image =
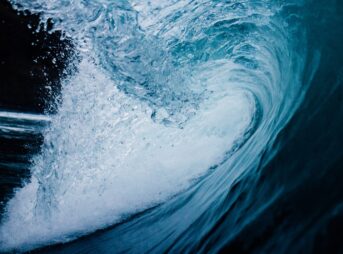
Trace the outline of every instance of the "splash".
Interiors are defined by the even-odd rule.
[[[15,197],[8,203],[6,217],[0,229],[1,246],[3,250],[26,250],[53,243],[69,241],[83,235],[119,222],[133,214],[175,198],[203,180],[210,170],[231,161],[238,153],[248,149],[246,166],[256,160],[264,146],[288,120],[296,108],[295,98],[301,96],[298,73],[304,68],[300,59],[295,66],[292,60],[298,57],[289,44],[288,33],[280,24],[276,15],[281,7],[264,0],[260,4],[253,2],[187,1],[130,2],[124,1],[35,1],[14,2],[19,10],[26,9],[41,14],[43,26],[49,20],[54,23],[54,29],[62,29],[66,36],[73,39],[78,53],[77,71],[64,80],[58,114],[51,116],[51,124],[44,132],[45,141],[40,155],[34,158],[31,181],[16,193]],[[235,178],[244,172],[245,165],[234,171]],[[286,89],[288,98],[283,97]]]

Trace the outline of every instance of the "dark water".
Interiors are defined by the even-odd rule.
[[[103,66],[104,72],[119,84],[119,90],[145,102],[158,113],[158,108],[165,108],[168,116],[155,119],[159,124],[179,125],[187,130],[187,124],[182,117],[193,117],[185,112],[205,99],[177,85],[193,74],[190,70],[204,63],[200,72],[213,72],[215,76],[233,75],[235,86],[251,93],[257,106],[253,108],[252,120],[241,140],[231,147],[226,157],[186,188],[169,192],[163,202],[152,201],[144,195],[147,187],[144,183],[136,195],[147,200],[140,209],[126,204],[119,219],[109,203],[124,199],[131,200],[132,188],[121,194],[121,199],[115,199],[119,190],[104,182],[105,189],[100,193],[101,174],[105,174],[109,159],[97,154],[99,147],[78,140],[93,140],[89,135],[99,135],[81,126],[85,123],[100,129],[111,140],[111,132],[107,132],[99,112],[109,110],[105,103],[98,107],[96,99],[91,108],[87,103],[101,91],[107,91],[105,86],[97,86],[103,79],[92,73],[94,90],[81,95],[79,84],[90,78],[82,73],[92,71],[81,64],[79,68],[81,77],[64,85],[63,100],[58,112],[47,119],[25,120],[15,117],[1,116],[0,121],[2,176],[1,188],[5,194],[13,187],[7,183],[22,178],[22,174],[13,174],[19,165],[32,171],[39,183],[38,191],[32,191],[36,199],[34,217],[20,211],[29,206],[23,198],[31,198],[31,192],[27,190],[20,192],[4,214],[0,241],[3,251],[31,251],[45,253],[161,253],[343,253],[341,238],[343,230],[343,116],[343,2],[314,0],[301,2],[267,1],[187,1],[186,5],[174,7],[166,17],[162,16],[163,21],[152,21],[152,27],[142,27],[136,31],[130,7],[126,2],[111,5],[106,1],[73,6],[71,13],[55,11],[58,4],[50,3],[44,6],[38,1],[23,3],[23,8],[63,21],[58,29],[64,28],[69,36],[90,40],[91,50],[86,51],[89,44],[79,46],[80,58],[96,54],[95,66]],[[17,95],[1,93],[2,111],[18,109],[17,105],[27,105]],[[80,34],[74,30],[85,25],[80,20],[89,16],[88,9],[107,15]],[[238,66],[234,71],[227,73],[216,65],[209,65],[220,59],[233,59]],[[123,18],[122,29],[106,30],[110,12]],[[173,30],[167,24],[177,27],[185,25],[184,34],[169,38],[167,33]],[[88,165],[68,163],[83,160],[87,161],[88,156],[100,170],[88,171]],[[153,28],[161,32],[152,39],[141,34],[141,29],[147,33]],[[25,126],[25,131],[4,132],[4,127]],[[146,67],[144,60],[156,57],[157,67]],[[76,191],[83,186],[75,183],[74,179],[91,186],[91,190]],[[129,176],[137,185],[146,175]],[[70,133],[60,127],[67,122],[73,123]],[[149,185],[158,185],[156,178],[151,172]],[[109,211],[96,215],[91,206]],[[119,39],[128,33],[131,40],[123,42]],[[178,74],[176,78],[167,75],[168,70]],[[171,80],[162,88],[160,81],[165,79]],[[233,100],[241,103],[239,95],[233,94]],[[95,121],[82,117],[89,114],[95,117]],[[137,10],[153,15],[138,5]],[[163,12],[157,8],[153,14],[159,16]],[[163,154],[153,150],[155,156],[163,158]],[[82,174],[89,175],[92,181],[82,178]],[[94,26],[100,27],[100,32],[92,30]],[[201,106],[195,106],[197,112],[201,112]],[[174,160],[189,160],[176,156]],[[93,199],[92,193],[102,194]],[[205,76],[206,82],[215,78]],[[207,143],[208,152],[214,148]],[[33,181],[28,188],[36,188]],[[75,12],[81,15],[73,19]],[[108,36],[111,30],[116,36]],[[36,144],[30,148],[24,144]],[[30,96],[32,105],[35,97]],[[74,136],[77,140],[69,143]],[[70,147],[76,145],[76,151]]]
[[[18,112],[31,114],[44,113],[44,111],[53,110],[53,104],[52,95],[60,91],[59,80],[63,71],[63,67],[68,55],[68,43],[60,41],[60,33],[49,34],[43,31],[37,32],[32,32],[38,25],[40,17],[22,13],[20,15],[14,10],[9,2],[5,1],[0,1],[0,7],[1,16],[0,25],[1,36],[0,42],[1,77],[0,96],[0,107],[2,113],[0,117],[0,157],[1,187],[0,196],[2,209],[5,202],[9,199],[14,188],[21,186],[23,180],[30,176],[29,171],[31,156],[39,151],[43,138],[40,132],[44,124],[40,121],[31,121],[28,119],[17,117],[9,117],[3,112]],[[51,63],[51,58],[58,58],[56,64]],[[64,56],[61,54],[63,48]],[[28,24],[32,27],[30,30]],[[10,129],[14,127],[19,129]]]

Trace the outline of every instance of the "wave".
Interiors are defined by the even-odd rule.
[[[33,158],[32,175],[30,182],[16,192],[15,196],[7,205],[5,218],[0,229],[1,249],[24,251],[55,243],[70,241],[100,229],[125,221],[118,230],[127,244],[123,246],[113,239],[112,244],[133,252],[150,249],[156,252],[165,249],[178,239],[183,237],[193,223],[199,224],[192,238],[195,243],[209,232],[224,212],[220,207],[226,203],[235,204],[237,195],[228,196],[228,191],[235,188],[237,180],[256,173],[265,151],[289,121],[302,102],[320,60],[319,50],[311,55],[307,48],[307,32],[298,13],[306,4],[299,1],[175,1],[171,0],[157,1],[52,1],[11,1],[17,9],[40,14],[43,27],[50,21],[56,30],[62,30],[65,37],[73,40],[78,55],[70,65],[77,70],[63,80],[59,106],[57,114],[49,116],[50,124],[44,131],[44,143],[41,153]],[[134,221],[130,219],[133,215],[155,207]],[[264,203],[255,214],[262,212],[271,203]],[[269,160],[278,152],[279,147],[274,147]],[[144,234],[151,237],[148,243],[141,238]],[[237,223],[234,233],[244,225]],[[275,199],[281,190],[272,194]]]

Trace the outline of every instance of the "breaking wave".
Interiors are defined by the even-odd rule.
[[[221,207],[227,201],[227,193],[237,180],[257,170],[263,153],[289,121],[301,103],[320,59],[319,51],[309,54],[307,35],[300,12],[306,4],[299,1],[211,1],[175,0],[152,1],[66,0],[60,1],[48,0],[17,1],[11,3],[18,9],[40,14],[43,30],[50,21],[54,30],[63,30],[64,37],[72,40],[77,57],[69,64],[73,70],[64,80],[57,113],[49,116],[49,124],[44,131],[44,143],[41,153],[33,158],[32,178],[8,204],[0,231],[1,249],[22,251],[61,242],[67,242],[98,230],[123,222],[120,234],[126,245],[117,243],[119,249],[139,252],[142,248],[158,251],[166,248],[182,237],[192,224],[201,222],[193,242],[203,238],[220,216]],[[149,242],[142,244],[140,234],[150,235]],[[269,160],[279,151],[276,147],[271,153]],[[144,216],[134,219],[134,215],[141,212]],[[205,212],[213,215],[204,219]]]

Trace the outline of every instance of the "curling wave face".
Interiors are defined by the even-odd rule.
[[[41,14],[43,26],[50,20],[56,30],[62,30],[66,37],[73,39],[78,56],[74,64],[78,69],[64,80],[58,113],[50,116],[50,125],[44,132],[45,141],[41,154],[33,158],[32,178],[7,205],[6,215],[0,230],[1,250],[26,250],[58,242],[65,242],[127,219],[120,239],[136,239],[143,232],[151,237],[144,247],[155,246],[163,239],[162,249],[177,238],[206,211],[213,210],[223,201],[228,187],[238,178],[256,168],[262,153],[268,143],[272,142],[297,108],[306,90],[301,78],[306,60],[306,52],[305,33],[299,29],[299,18],[288,10],[300,3],[266,1],[161,1],[67,1],[12,1],[16,8]],[[158,204],[160,205],[134,223],[128,217]],[[210,215],[203,226],[211,229]],[[199,229],[198,238],[207,232]],[[143,245],[136,241],[137,252]]]

